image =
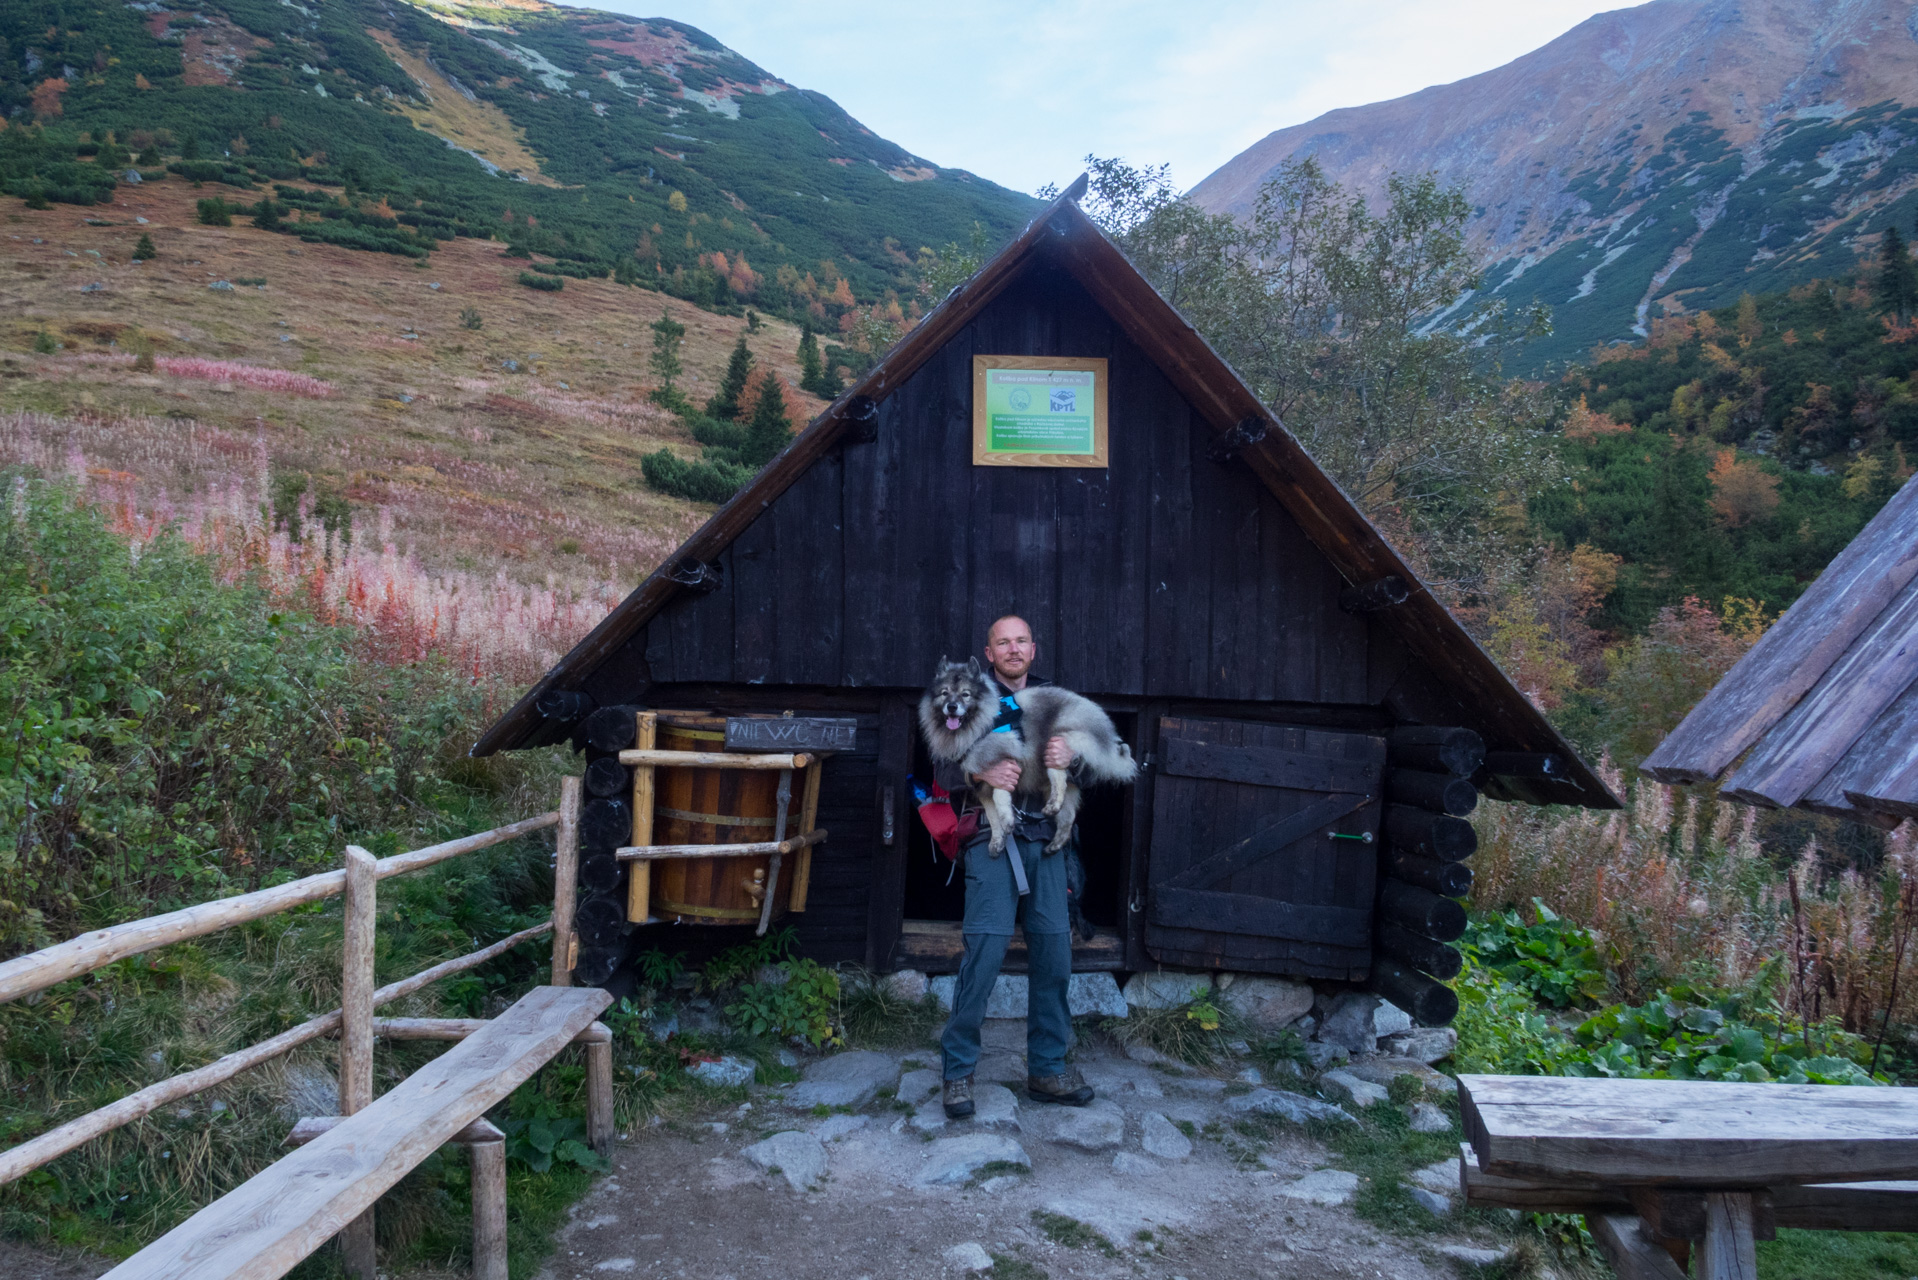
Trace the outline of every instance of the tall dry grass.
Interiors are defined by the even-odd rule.
[[[505,575],[427,566],[395,537],[397,514],[390,508],[354,513],[350,528],[327,530],[306,511],[298,540],[272,519],[271,462],[264,439],[186,421],[146,418],[87,419],[16,413],[0,416],[0,465],[24,465],[50,477],[65,477],[137,549],[169,529],[213,561],[224,578],[255,577],[277,596],[330,622],[354,625],[363,631],[374,653],[396,663],[442,654],[478,678],[510,688],[535,680],[608,612],[671,547],[663,537],[634,533],[619,559],[634,566],[632,583],[597,580],[528,584]],[[570,532],[566,516],[534,516],[547,539]],[[493,536],[510,537],[514,531],[492,528]],[[589,534],[605,542],[603,529]]]
[[[1615,812],[1488,803],[1479,810],[1473,905],[1481,909],[1525,908],[1534,898],[1598,933],[1622,999],[1641,999],[1659,987],[1681,982],[1733,988],[1763,984],[1793,1016],[1841,1019],[1848,1031],[1876,1034],[1889,1007],[1893,1024],[1918,1024],[1918,985],[1909,971],[1918,961],[1906,946],[1918,906],[1918,825],[1908,821],[1887,837],[1884,860],[1874,872],[1833,868],[1812,840],[1799,850],[1768,849],[1757,834],[1756,810],[1641,777],[1630,783],[1607,756],[1597,769],[1627,806]]]

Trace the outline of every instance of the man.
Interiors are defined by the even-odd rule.
[[[1067,997],[1071,960],[1065,857],[1044,852],[1055,830],[1051,819],[1039,814],[1040,799],[1025,796],[1004,858],[990,857],[985,826],[962,853],[965,870],[964,953],[954,995],[953,1013],[942,1035],[945,1114],[954,1120],[974,1114],[973,1075],[980,1052],[980,1034],[988,999],[1002,965],[1016,922],[1022,927],[1028,949],[1028,1096],[1036,1102],[1083,1106],[1094,1098],[1077,1069],[1066,1066],[1065,1057],[1074,1040]],[[1030,674],[1038,650],[1027,622],[1013,615],[997,619],[989,629],[984,653],[1002,697],[1000,723],[1017,726],[1018,708],[1010,696],[1025,687],[1050,683]],[[1002,761],[974,779],[1016,795],[1022,769],[1017,761]],[[1048,741],[1044,759],[1047,768],[1070,769],[1075,756],[1063,737]],[[1012,869],[1017,858],[1026,884],[1020,884]]]

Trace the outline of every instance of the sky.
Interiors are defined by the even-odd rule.
[[[1595,13],[1632,6],[1617,0],[1245,0],[972,0],[956,5],[846,0],[770,3],[765,0],[584,0],[586,7],[689,22],[790,84],[825,93],[875,133],[938,165],[965,169],[1020,191],[1072,180],[1086,155],[1119,156],[1135,164],[1170,164],[1173,181],[1187,189],[1265,134],[1338,108],[1389,99],[1489,70],[1550,41]]]

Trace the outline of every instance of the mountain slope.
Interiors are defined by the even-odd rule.
[[[1918,6],[1887,0],[1656,0],[1638,7],[1596,16],[1549,44],[1494,71],[1387,102],[1347,109],[1269,135],[1198,184],[1191,196],[1208,210],[1247,213],[1261,184],[1287,159],[1311,155],[1340,181],[1377,196],[1389,174],[1431,171],[1464,189],[1476,212],[1469,231],[1486,264],[1486,291],[1514,302],[1541,299],[1553,308],[1557,333],[1533,351],[1539,360],[1578,356],[1593,345],[1644,334],[1652,318],[1727,304],[1739,296],[1851,270],[1890,219],[1909,226],[1918,196]]]
[[[873,134],[823,96],[790,86],[691,27],[519,0],[493,5],[365,0],[219,0],[177,11],[158,0],[14,0],[0,9],[0,187],[11,195],[83,202],[106,198],[131,163],[150,174],[169,159],[175,173],[245,189],[248,204],[280,183],[279,199],[323,239],[410,255],[457,236],[491,237],[713,306],[749,304],[823,324],[897,294],[909,307],[914,255],[921,246],[966,240],[975,221],[1003,236],[1029,216],[1033,200],[960,171],[941,168]]]

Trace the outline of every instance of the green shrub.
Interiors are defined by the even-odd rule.
[[[143,232],[133,252],[132,258],[137,261],[149,261],[157,258],[158,254],[149,234]]]
[[[216,196],[198,200],[196,205],[198,222],[204,225],[219,227],[232,226],[231,211],[222,197]]]
[[[1578,1002],[1588,1006],[1608,994],[1606,975],[1590,932],[1555,914],[1542,900],[1532,899],[1537,922],[1527,926],[1516,910],[1483,916],[1470,923],[1461,944],[1480,966],[1527,990],[1541,1002],[1561,1009]]]
[[[512,1116],[500,1125],[506,1136],[506,1155],[536,1173],[546,1173],[558,1162],[600,1172],[610,1171],[612,1164],[588,1145],[585,1121],[582,1116],[566,1113],[554,1102],[528,1086],[515,1093],[511,1101]]]
[[[543,275],[528,271],[521,271],[518,276],[518,282],[523,286],[541,291],[557,292],[564,288],[564,280],[556,277]]]
[[[483,325],[481,314],[475,307],[467,306],[460,311],[459,316],[462,327],[470,331],[479,331]]]
[[[53,354],[59,350],[60,345],[44,328],[36,334],[33,344],[33,351],[38,354]]]
[[[801,958],[784,961],[775,967],[784,975],[784,981],[749,983],[739,988],[736,1000],[725,1009],[740,1030],[751,1036],[793,1037],[814,1046],[843,1044],[844,1036],[839,1024],[840,983],[837,974],[811,960]]]
[[[642,470],[648,484],[656,490],[689,500],[719,504],[728,500],[752,477],[752,470],[722,461],[687,462],[668,450],[663,449],[642,457]]]

